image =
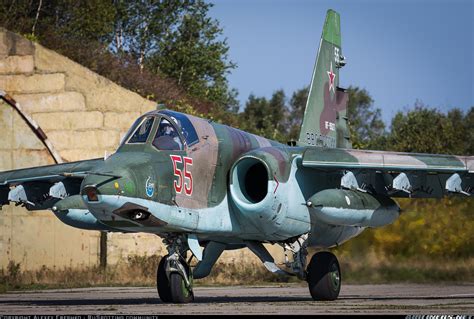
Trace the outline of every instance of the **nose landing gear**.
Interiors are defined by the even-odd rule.
[[[162,302],[167,303],[172,302],[170,283],[168,276],[166,274],[166,266],[167,258],[165,255],[160,261],[157,271],[157,288],[159,296]]]
[[[163,257],[159,265],[157,272],[157,288],[160,299],[166,303],[186,303],[194,301],[193,286],[193,278],[191,268],[183,256],[186,256],[186,252],[188,249],[186,242],[178,238],[170,238],[165,240],[168,250],[168,255]]]

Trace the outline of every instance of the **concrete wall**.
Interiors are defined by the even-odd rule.
[[[62,158],[67,162],[105,156],[104,152],[112,153],[129,127],[140,114],[155,108],[156,104],[98,75],[65,57],[10,32],[0,28],[0,89],[9,93],[32,118],[38,123]],[[21,263],[23,269],[36,269],[42,266],[61,268],[67,266],[89,266],[98,264],[99,242],[99,232],[83,231],[62,224],[50,211],[29,212],[24,209],[10,205],[4,206],[0,214],[0,268],[5,267],[11,260]],[[54,162],[41,143],[11,106],[0,102],[0,127],[2,134],[0,145],[0,171],[49,164]],[[166,254],[159,236],[143,234],[115,234],[109,234],[108,247],[108,263],[116,263],[132,254]],[[230,262],[237,258],[256,259],[247,252],[243,250],[224,253],[223,260]]]

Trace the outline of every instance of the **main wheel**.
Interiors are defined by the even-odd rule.
[[[311,295],[314,300],[336,300],[339,294],[341,285],[341,274],[338,261],[335,255],[329,252],[318,252],[312,256],[311,260],[307,268],[307,279],[308,285]]]
[[[167,303],[171,302],[172,300],[170,283],[167,276],[166,275],[166,270],[165,268],[167,256],[164,256],[160,261],[157,272],[157,288],[159,296],[162,302]]]

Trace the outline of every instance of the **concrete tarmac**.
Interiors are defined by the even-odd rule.
[[[195,302],[188,304],[162,304],[154,288],[134,288],[115,287],[29,291],[0,294],[0,314],[157,314],[330,314],[467,314],[474,315],[474,284],[456,285],[385,284],[381,285],[343,285],[339,299],[332,302],[313,302],[305,285],[285,285],[271,286],[195,287]]]

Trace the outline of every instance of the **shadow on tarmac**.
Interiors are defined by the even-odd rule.
[[[128,299],[122,298],[114,298],[94,299],[90,298],[62,299],[56,299],[40,300],[36,299],[8,300],[0,300],[0,305],[3,304],[31,306],[81,306],[85,305],[98,306],[129,305],[141,305],[164,304],[158,297],[154,298],[132,298]],[[208,303],[212,304],[235,303],[256,303],[303,302],[312,302],[312,297],[290,296],[285,296],[281,297],[275,296],[228,296],[202,297],[196,296],[194,304],[204,304]],[[410,296],[397,296],[393,297],[375,296],[352,296],[341,296],[338,300],[330,302],[322,302],[326,305],[332,303],[338,303],[350,300],[379,301],[396,300],[430,300],[453,299],[473,299],[474,295],[462,296],[422,296],[418,297]]]

